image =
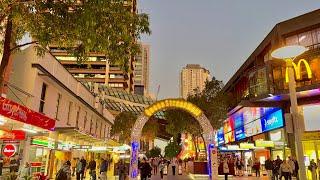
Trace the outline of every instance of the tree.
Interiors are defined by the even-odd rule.
[[[110,134],[113,136],[117,135],[118,137],[119,135],[119,141],[122,143],[129,143],[131,138],[131,134],[133,126],[136,121],[137,117],[134,113],[130,112],[122,112],[116,116],[115,119],[114,123],[112,126]],[[150,119],[145,125],[143,128],[142,133],[142,137],[146,139],[152,139],[156,137],[158,130],[158,125],[155,119]]]
[[[165,157],[170,158],[170,159],[177,156],[181,150],[181,146],[175,142],[174,141],[170,141],[166,147],[165,148]]]
[[[149,158],[155,157],[159,157],[161,154],[161,149],[158,147],[156,146],[150,150],[146,153],[146,156]]]
[[[195,90],[195,94],[188,97],[187,100],[197,106],[202,110],[209,120],[214,129],[219,129],[222,125],[223,120],[226,118],[227,112],[227,101],[228,101],[227,97],[222,93],[222,89],[223,85],[222,81],[216,80],[214,76],[211,81],[206,81],[205,89],[201,92],[197,89]],[[197,137],[201,137],[204,143],[204,139],[200,125],[197,120],[188,113],[182,110],[175,109],[165,111],[165,117],[168,121],[168,126],[167,124],[166,131],[171,134],[175,137],[180,133],[184,133],[186,132],[192,134],[192,139],[193,137],[194,144],[196,151],[196,159],[198,158],[198,154],[199,148],[197,140]]]
[[[3,54],[0,69],[0,82],[2,83],[4,73],[12,53],[22,47],[29,44],[39,44],[38,53],[43,55],[43,49],[40,47],[46,47],[50,44],[54,44],[61,48],[65,48],[69,52],[77,57],[79,63],[86,60],[89,52],[99,52],[104,53],[110,62],[121,66],[123,70],[130,71],[129,62],[130,58],[139,52],[139,46],[136,39],[139,39],[141,34],[145,33],[150,34],[148,15],[142,14],[132,13],[130,1],[124,0],[83,0],[79,1],[71,0],[63,0],[59,1],[51,0],[1,0],[0,5],[0,35],[4,36],[0,40],[1,49]],[[32,41],[19,44],[18,42],[27,33],[32,37]]]

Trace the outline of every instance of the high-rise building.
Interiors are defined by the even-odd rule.
[[[121,89],[125,90],[129,92],[133,92],[134,88],[134,78],[133,71],[129,72],[125,72],[117,65],[109,63],[107,59],[106,55],[100,52],[92,52],[87,55],[88,59],[80,64],[77,62],[77,58],[65,50],[65,48],[61,48],[52,44],[49,48],[52,55],[54,55],[67,70],[76,78],[80,81],[84,83],[91,84],[96,83],[100,84],[104,84],[110,87],[115,88]],[[137,13],[137,4],[136,0],[129,0],[124,6],[131,6],[130,11],[133,13]],[[128,66],[134,71],[134,58],[132,57],[129,62]]]
[[[150,45],[142,43],[139,43],[141,48],[140,47],[141,51],[135,58],[134,69],[134,90],[135,94],[146,95],[150,94],[149,93],[149,76],[150,56]]]
[[[181,72],[180,81],[180,96],[185,99],[189,96],[187,95],[191,95],[199,91],[201,92],[205,87],[205,84],[208,79],[209,81],[210,76],[210,72],[206,69],[202,67],[198,64],[187,64],[186,67],[183,68]]]

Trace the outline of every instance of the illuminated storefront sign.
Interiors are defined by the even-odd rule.
[[[217,133],[218,145],[223,145],[225,143],[224,139],[224,135],[223,128],[220,128]]]
[[[309,63],[304,59],[300,59],[298,62],[298,64],[296,64],[293,62],[292,61],[293,68],[294,66],[296,80],[300,80],[302,79],[301,72],[302,74],[301,69],[301,64],[302,62],[305,66],[305,67],[307,74],[308,79],[311,79],[312,77],[312,73]],[[289,78],[288,67],[286,69],[286,77],[285,79],[287,83],[289,82]]]
[[[93,147],[90,145],[76,145],[71,148],[73,149],[90,149]]]
[[[258,120],[255,120],[252,122],[245,125],[245,136],[248,137],[249,137],[262,133],[262,130],[261,123],[260,119],[256,119]]]
[[[261,119],[262,131],[265,132],[282,127],[283,127],[284,123],[283,118],[283,114],[281,109],[277,110],[277,111],[270,114],[268,114]]]
[[[32,145],[42,146],[45,147],[53,149],[55,148],[55,143],[51,141],[40,139],[32,139],[31,144]]]
[[[16,145],[11,144],[7,144],[3,147],[2,154],[6,157],[11,157],[15,155],[13,154],[15,154],[17,150],[15,146]]]
[[[223,131],[224,129],[224,137],[225,143],[233,142],[235,141],[234,132],[234,120],[230,118],[230,119],[227,120],[224,124]]]
[[[243,149],[254,149],[255,147],[253,143],[240,143],[240,148]]]
[[[236,117],[235,120],[235,130],[234,128],[235,133],[234,131],[235,136],[235,140],[238,141],[242,139],[246,138],[245,133],[244,126],[244,122],[242,114],[241,116]]]
[[[256,140],[255,143],[256,147],[274,147],[275,145],[273,141],[258,140]]]
[[[0,139],[3,140],[24,140],[26,137],[26,135],[24,131],[20,130],[11,130],[13,131],[0,130]]]
[[[227,148],[229,150],[239,150],[240,149],[238,145],[228,145]]]
[[[33,111],[28,108],[3,97],[0,97],[0,115],[2,115],[8,118],[18,121],[28,124],[43,128],[44,129],[50,130],[54,130],[55,124],[55,120],[41,114],[37,112]]]

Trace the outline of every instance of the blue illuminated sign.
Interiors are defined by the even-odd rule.
[[[223,145],[225,142],[224,137],[224,133],[223,128],[220,128],[217,133],[218,145]]]
[[[262,118],[261,119],[262,131],[264,132],[279,128],[284,126],[283,114],[281,109],[278,110],[272,113],[268,114]]]
[[[235,130],[234,128],[235,136],[235,140],[238,141],[247,137],[245,135],[244,124],[244,120],[242,114],[241,115],[235,118]]]

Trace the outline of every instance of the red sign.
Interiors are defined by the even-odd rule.
[[[11,130],[13,131],[0,130],[0,139],[5,140],[24,140],[26,138],[25,133],[24,131],[20,130]]]
[[[16,147],[15,146],[11,144],[6,144],[8,145],[5,145],[2,152],[4,156],[8,157],[12,157],[16,152]]]
[[[0,114],[8,118],[10,118],[21,122],[39,127],[45,129],[53,131],[55,126],[55,120],[37,112],[33,111],[26,107],[7,99],[2,97],[0,97]]]

